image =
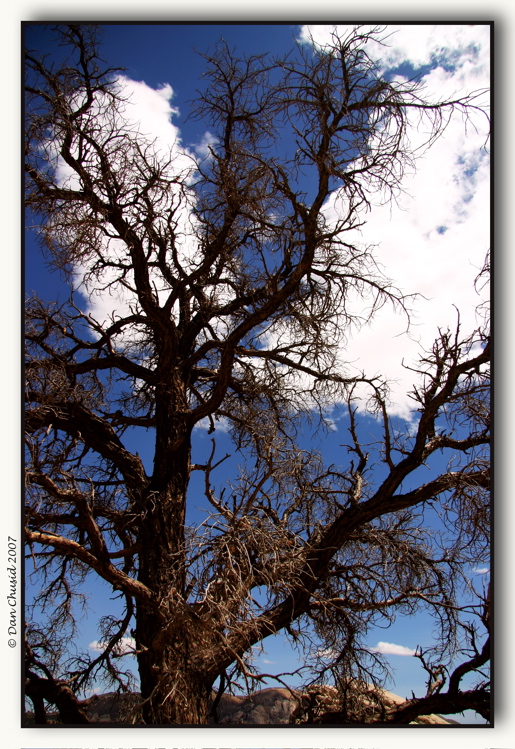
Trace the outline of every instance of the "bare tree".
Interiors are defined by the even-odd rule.
[[[484,557],[488,546],[488,336],[482,328],[468,338],[445,330],[421,362],[414,398],[420,416],[414,433],[397,433],[388,415],[386,385],[378,380],[350,376],[338,354],[356,318],[350,298],[372,299],[372,312],[386,302],[407,309],[407,301],[376,268],[372,249],[353,244],[351,231],[362,224],[373,193],[391,200],[412,157],[407,137],[408,119],[416,111],[429,126],[428,145],[440,135],[454,110],[466,116],[475,108],[477,93],[450,101],[426,102],[417,82],[385,81],[364,50],[366,42],[381,32],[356,29],[321,52],[294,51],[284,60],[238,56],[222,42],[206,60],[206,84],[195,111],[217,137],[209,158],[196,164],[173,152],[167,156],[128,120],[119,71],[107,69],[98,54],[97,28],[72,24],[55,30],[70,56],[58,64],[27,52],[26,152],[27,206],[39,222],[37,235],[49,262],[74,280],[79,268],[83,292],[118,295],[120,304],[109,320],[95,320],[72,295],[63,305],[27,299],[26,432],[27,457],[26,540],[48,620],[28,627],[27,693],[41,715],[43,700],[60,706],[55,690],[74,696],[81,716],[80,695],[101,673],[123,691],[133,688],[132,676],[119,665],[123,639],[133,632],[145,721],[149,724],[201,724],[207,722],[213,686],[231,689],[241,677],[253,688],[264,678],[247,659],[252,647],[280,630],[314,656],[320,681],[331,676],[342,689],[349,679],[377,683],[384,663],[362,645],[369,626],[397,612],[433,611],[441,629],[436,652],[443,666],[465,651],[459,633],[464,608],[458,603],[466,560]],[[77,599],[89,574],[103,577],[124,603],[123,615],[103,617],[100,637],[106,648],[96,657],[66,649],[74,631]],[[340,466],[328,466],[316,451],[300,445],[298,434],[306,417],[322,422],[327,405],[337,399],[348,404],[350,443]],[[383,426],[382,444],[363,446],[359,437],[356,386],[368,386],[372,409]],[[215,422],[226,418],[241,469],[224,488],[218,479],[226,458],[217,449]],[[203,472],[206,519],[195,528],[185,522],[191,472]],[[204,464],[192,463],[192,432],[203,419],[211,426],[212,452]],[[137,429],[155,444],[151,474],[123,439]],[[447,470],[424,483],[415,473],[436,451],[455,457]],[[338,190],[340,219],[327,222],[322,206]],[[431,518],[438,514],[452,533],[431,531]],[[476,694],[487,701],[487,690],[479,686],[468,704],[477,709]],[[462,694],[455,671],[448,690]],[[472,671],[485,663],[472,657]]]

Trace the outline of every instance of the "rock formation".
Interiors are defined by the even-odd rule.
[[[282,725],[304,721],[325,711],[339,710],[338,691],[331,686],[313,686],[301,692],[284,688],[267,688],[246,696],[223,694],[217,707],[217,721],[212,717],[209,723],[221,725]],[[138,706],[140,699],[139,694],[128,694],[106,693],[97,697],[87,706],[87,715],[93,723],[126,724],[139,723]],[[378,697],[372,698],[374,694],[379,694],[380,701],[387,708],[402,704],[405,699],[385,690],[374,690],[370,687],[369,692],[371,696],[367,701],[366,693],[362,698],[369,711],[373,710]],[[456,721],[434,714],[426,716],[421,716],[413,723],[421,725],[443,725],[456,724]],[[27,714],[28,722],[33,722],[33,717]]]

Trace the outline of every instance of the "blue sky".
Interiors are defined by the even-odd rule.
[[[378,199],[362,232],[362,241],[378,244],[378,256],[392,278],[407,293],[418,292],[425,295],[414,304],[412,329],[405,336],[406,320],[385,308],[372,326],[362,328],[351,340],[345,356],[372,375],[383,371],[397,383],[392,390],[392,412],[410,420],[410,403],[406,396],[413,375],[402,368],[402,361],[413,361],[422,346],[436,337],[438,326],[452,326],[457,318],[453,305],[460,308],[465,329],[475,327],[476,298],[471,287],[490,243],[488,157],[480,148],[485,139],[480,118],[466,131],[461,121],[451,122],[445,135],[430,152],[421,155],[416,173],[406,175],[405,194],[399,196],[399,205],[381,206]],[[164,140],[180,139],[180,147],[195,153],[209,140],[203,125],[187,119],[195,89],[200,86],[204,62],[194,51],[209,51],[222,36],[229,44],[250,53],[284,53],[296,38],[308,39],[308,29],[293,25],[164,25],[105,25],[103,56],[110,65],[121,66],[138,103],[134,104],[145,124]],[[440,93],[488,86],[488,30],[483,27],[398,27],[382,62],[395,75],[417,72],[424,76],[429,90]],[[431,621],[423,617],[413,620],[399,618],[390,629],[370,632],[369,647],[382,647],[397,675],[389,688],[402,696],[424,691],[424,672],[415,658],[393,653],[397,649],[411,649],[431,642]],[[29,238],[26,259],[26,289],[35,290],[45,299],[68,296],[56,273],[49,277]],[[267,671],[293,670],[298,664],[294,654],[286,653],[283,637],[268,638],[260,662]],[[346,439],[346,425],[337,408],[328,415],[332,424],[322,449],[329,463],[341,461],[341,445]],[[92,582],[90,591],[94,608],[102,609],[101,601],[110,595],[105,586]],[[82,625],[81,639],[86,646],[96,640],[96,633],[89,618]],[[207,434],[198,429],[194,449],[200,454],[209,447]],[[331,28],[318,26],[310,29],[316,43],[323,44]],[[108,314],[109,301],[97,299],[93,303],[97,315]],[[139,445],[139,454],[151,462],[150,446]],[[372,419],[364,419],[365,428],[373,434],[377,428]],[[325,206],[329,219],[338,208],[335,202]],[[30,47],[32,34],[39,39],[42,30],[28,31],[27,43]],[[415,145],[418,136],[414,127],[412,135]]]

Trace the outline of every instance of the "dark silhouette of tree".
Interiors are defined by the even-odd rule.
[[[371,300],[371,314],[384,303],[408,309],[408,300],[377,270],[372,249],[354,244],[351,231],[362,224],[373,193],[391,199],[413,159],[407,136],[408,118],[418,112],[428,130],[428,147],[442,132],[454,111],[466,117],[476,108],[477,92],[454,100],[427,102],[417,82],[386,81],[365,51],[365,43],[382,32],[356,29],[321,52],[296,49],[282,61],[263,56],[239,57],[222,42],[206,59],[205,83],[194,112],[217,138],[209,157],[196,164],[173,152],[167,156],[127,119],[119,71],[106,68],[98,52],[98,29],[88,25],[57,27],[60,60],[52,61],[31,50],[26,55],[26,197],[47,261],[72,280],[80,268],[83,291],[117,295],[123,300],[107,322],[84,311],[73,294],[63,305],[29,297],[26,306],[26,533],[28,561],[41,585],[36,604],[44,609],[48,620],[27,625],[27,692],[42,723],[45,702],[58,706],[63,721],[81,722],[80,695],[101,675],[122,691],[135,688],[131,675],[119,665],[126,637],[132,636],[147,724],[205,724],[213,689],[232,689],[239,678],[253,688],[264,679],[247,658],[252,647],[278,631],[314,655],[319,680],[331,677],[344,694],[348,683],[379,683],[384,662],[362,644],[369,626],[424,607],[434,613],[440,632],[434,654],[420,654],[430,673],[460,659],[446,692],[432,690],[419,704],[447,712],[469,706],[485,715],[490,694],[482,682],[462,691],[461,672],[479,673],[487,661],[472,625],[463,618],[481,612],[481,603],[460,604],[466,563],[484,558],[488,548],[489,342],[485,326],[468,336],[445,330],[422,358],[413,395],[419,418],[414,429],[399,434],[389,417],[386,383],[350,374],[338,355],[354,322],[350,296]],[[100,576],[124,602],[123,615],[102,617],[99,638],[106,646],[96,657],[72,651],[77,602],[91,574]],[[336,467],[299,440],[305,418],[322,421],[327,404],[336,400],[348,404],[350,444]],[[360,437],[356,387],[368,386],[371,406],[384,433],[379,445],[363,445]],[[215,425],[226,418],[241,471],[223,489],[218,479],[227,457],[218,454]],[[186,522],[193,472],[204,474],[204,501],[210,515],[196,528]],[[192,464],[192,432],[202,419],[210,425],[212,452],[204,464]],[[150,473],[124,438],[136,430],[155,443]],[[437,453],[453,457],[448,470],[426,479],[418,470]],[[341,218],[329,224],[322,206],[338,190]],[[415,700],[394,718],[402,722],[419,713]],[[446,531],[430,529],[437,514]],[[469,643],[459,636],[466,623]]]

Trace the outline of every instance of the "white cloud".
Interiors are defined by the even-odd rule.
[[[115,647],[114,652],[118,655],[129,655],[134,653],[136,646],[134,638],[130,637],[122,637]],[[108,643],[96,640],[89,644],[89,649],[95,652],[103,653],[107,646]]]
[[[223,416],[219,416],[214,418],[212,422],[207,416],[196,423],[194,428],[202,430],[209,432],[213,427],[216,432],[225,433],[229,432],[231,427],[231,423],[227,417]]]
[[[206,131],[201,140],[199,144],[193,146],[195,152],[199,159],[206,159],[212,157],[212,150],[218,141],[216,137],[212,135],[210,131]]]
[[[416,651],[415,649],[411,649],[404,646],[386,642],[379,641],[374,648],[370,648],[370,651],[380,653],[384,655],[413,656],[415,655]]]
[[[405,175],[402,183],[403,193],[396,204],[375,205],[365,218],[366,223],[353,239],[366,245],[377,245],[376,256],[386,275],[405,294],[423,294],[412,305],[411,331],[406,335],[406,318],[389,307],[382,308],[369,326],[364,326],[346,345],[341,359],[356,362],[356,367],[371,376],[382,373],[392,381],[392,412],[407,418],[413,405],[407,394],[411,389],[416,375],[402,367],[402,361],[413,367],[422,349],[428,349],[438,334],[438,328],[454,328],[457,322],[456,307],[460,312],[462,333],[472,332],[477,324],[475,309],[480,300],[474,290],[474,280],[482,266],[490,241],[489,157],[482,148],[486,138],[486,118],[482,115],[466,126],[458,112],[437,142],[416,161],[416,171]],[[389,37],[390,49],[370,44],[385,67],[411,62],[415,66],[435,62],[445,62],[448,68],[436,67],[422,78],[428,93],[441,97],[489,87],[489,28],[484,26],[430,26],[402,27]],[[303,27],[301,38],[306,40],[310,30],[317,44],[326,43],[334,26]],[[418,148],[425,136],[414,120],[409,134],[412,147]],[[336,220],[338,211],[336,194],[324,208],[328,220]]]
[[[325,415],[324,420],[326,425],[329,430],[330,431],[334,432],[338,430],[338,428],[337,424],[335,420]]]
[[[162,177],[170,181],[166,189],[159,188],[149,193],[155,215],[154,226],[165,234],[169,231],[168,221],[174,226],[175,236],[174,247],[178,261],[186,273],[198,263],[196,228],[196,219],[193,212],[196,197],[193,191],[187,189],[191,184],[199,162],[211,155],[210,148],[218,141],[209,131],[205,132],[199,144],[188,149],[183,145],[179,128],[171,120],[179,111],[171,106],[173,90],[169,83],[155,90],[145,83],[120,76],[116,84],[123,103],[116,114],[102,114],[102,101],[98,103],[99,121],[106,123],[105,130],[116,127],[134,136],[133,144],[125,137],[123,143],[128,150],[129,157],[120,169],[121,180],[127,193],[132,192],[136,201],[141,190],[141,185],[148,189],[146,178],[139,175],[138,166],[142,162],[141,150],[147,163],[158,162]],[[118,280],[120,272],[117,268],[105,267],[99,277],[88,280],[87,276],[96,257],[90,253],[83,262],[75,265],[76,288],[86,299],[86,312],[104,328],[114,316],[119,319],[130,315],[136,301],[135,284],[132,270],[128,270],[122,285]],[[116,237],[108,239],[101,239],[101,251],[104,258],[130,267],[129,249],[123,240]],[[156,267],[149,270],[150,281],[160,304],[164,304],[170,292],[170,286]],[[61,158],[57,164],[57,178],[60,184],[66,183],[71,187],[81,187],[73,171]],[[130,330],[120,333],[116,338],[116,345],[137,344],[141,337],[133,325]],[[220,303],[232,299],[233,293],[229,285],[219,284],[213,293]],[[137,232],[142,230],[143,211],[136,207],[134,215],[130,217]],[[214,326],[220,336],[224,335],[223,322]],[[171,314],[178,317],[178,301]],[[116,230],[108,225],[107,229],[116,235]],[[142,165],[142,171],[146,174],[146,167]]]
[[[487,567],[483,567],[485,568],[473,568],[472,571],[473,572],[476,574],[481,575],[489,574],[490,573],[490,569]]]
[[[382,64],[383,70],[393,69],[407,62],[416,68],[432,64],[464,68],[471,64],[476,67],[478,56],[483,67],[489,67],[489,53],[490,27],[486,25],[477,25],[459,24],[453,25],[409,24],[396,26],[392,24],[386,27],[383,34],[384,44],[369,41],[366,47],[368,55]],[[333,32],[344,35],[352,31],[354,25],[315,25],[317,26],[302,26],[299,37],[300,42],[310,43],[311,38],[316,45],[321,47],[330,44]],[[361,29],[363,33],[369,32],[375,27],[364,25]]]
[[[163,176],[170,180],[169,190],[151,193],[157,224],[160,220],[165,228],[171,210],[176,224],[176,250],[181,261],[187,268],[194,260],[197,245],[194,238],[192,209],[193,194],[182,190],[173,180],[187,186],[193,177],[196,163],[195,155],[182,145],[179,128],[173,124],[172,117],[178,113],[170,104],[174,91],[168,83],[155,90],[143,82],[135,81],[120,75],[115,84],[123,103],[115,114],[105,109],[105,100],[99,99],[95,114],[108,139],[110,131],[119,128],[136,136],[140,148],[149,162],[154,160],[160,164]],[[107,266],[97,280],[85,281],[85,277],[95,259],[94,255],[75,265],[76,287],[86,299],[86,312],[102,325],[106,325],[114,313],[119,318],[130,314],[130,306],[135,300],[134,292],[116,282],[118,271]],[[120,167],[120,178],[127,193],[132,190],[136,198],[141,182],[136,164],[142,159],[136,146],[125,138],[122,149],[113,152],[114,157],[127,160]],[[120,238],[101,239],[102,254],[113,261],[130,265],[127,246]],[[81,188],[77,176],[61,157],[56,162],[56,177],[59,184],[66,184],[71,188]],[[151,274],[151,281],[160,301],[164,302],[169,291],[168,285],[156,271]],[[207,132],[199,148],[205,147],[214,140]],[[132,271],[128,271],[125,281],[134,286]],[[141,223],[141,215],[137,214],[132,217],[135,226]],[[112,234],[116,234],[115,230],[107,225]],[[126,171],[134,164],[131,173]],[[99,168],[94,162],[92,168]]]
[[[317,650],[310,654],[318,658],[326,660],[330,660],[336,658],[341,654],[337,650],[330,648],[322,649]]]
[[[175,148],[180,142],[178,128],[171,121],[172,116],[177,115],[178,109],[172,107],[170,102],[173,97],[173,88],[167,83],[156,89],[151,88],[144,82],[135,81],[125,76],[119,76],[118,81],[123,94],[128,97],[128,117],[132,119],[142,134],[157,140],[158,145],[165,151],[170,147]]]

